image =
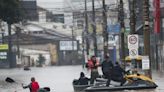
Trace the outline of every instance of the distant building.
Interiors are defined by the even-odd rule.
[[[36,22],[32,22],[28,23],[22,27],[22,31],[19,33],[13,34],[12,37],[13,51],[15,54],[13,55],[18,55],[18,45],[19,43],[20,51],[20,60],[17,59],[16,64],[16,65],[35,66],[36,66],[37,62],[37,58],[39,54],[44,54],[42,55],[46,57],[46,65],[67,65],[82,64],[82,55],[78,53],[79,51],[79,42],[75,39],[72,38],[71,33],[73,31],[65,30],[67,29],[62,27],[63,24],[59,23],[48,22],[44,23]],[[5,43],[7,43],[7,37],[5,37]],[[4,64],[3,63],[1,64],[0,62],[0,68],[2,64],[3,66]],[[73,45],[72,46],[72,41],[75,44]],[[6,63],[5,63],[6,65],[8,64]]]

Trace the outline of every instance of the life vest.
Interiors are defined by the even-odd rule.
[[[38,82],[32,82],[31,85],[31,91],[34,92],[38,92],[39,86]]]
[[[87,64],[89,69],[97,69],[98,65],[99,67],[99,61],[98,63],[97,59],[95,65],[92,60],[88,60],[88,63]]]

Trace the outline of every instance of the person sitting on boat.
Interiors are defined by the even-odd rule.
[[[114,81],[121,82],[120,85],[121,86],[126,82],[126,78],[125,80],[124,75],[126,73],[124,69],[122,68],[121,67],[118,62],[116,62],[114,67],[113,67],[112,80]]]
[[[87,65],[86,65],[89,70],[90,68],[91,72],[91,77],[90,84],[93,84],[97,77],[98,79],[99,75],[98,70],[98,66],[100,66],[100,65],[97,59],[96,60],[96,56],[92,56],[90,60],[88,60]]]
[[[82,71],[80,74],[80,78],[78,80],[78,85],[88,85],[89,81],[89,78],[85,77],[85,75]]]
[[[105,56],[105,60],[102,62],[101,67],[102,65],[102,69],[103,75],[104,75],[107,80],[108,78],[106,85],[107,86],[111,85],[110,84],[112,73],[113,68],[113,64],[112,61],[109,60],[109,56]]]

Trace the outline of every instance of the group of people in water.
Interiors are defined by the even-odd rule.
[[[100,64],[98,60],[97,61],[96,56],[92,56],[90,60],[89,59],[86,65],[87,68],[91,70],[91,77],[90,79],[86,77],[85,76],[83,72],[80,73],[80,77],[78,81],[78,84],[81,85],[87,85],[90,80],[90,84],[94,84],[94,81],[97,80],[95,79],[99,77],[98,67],[101,66],[103,75],[105,79],[106,78],[107,79],[106,86],[109,86],[112,79],[114,81],[120,82],[120,86],[122,86],[126,81],[125,77],[124,79],[124,74],[126,73],[124,69],[122,68],[118,62],[114,62],[116,63],[114,65],[113,63],[109,58],[109,56],[105,56],[105,57],[104,61]]]
[[[103,75],[105,79],[106,78],[107,79],[106,86],[109,86],[112,79],[114,81],[120,82],[120,86],[122,86],[126,81],[125,77],[124,79],[124,74],[126,73],[124,69],[122,68],[121,67],[118,62],[114,62],[116,63],[114,65],[111,60],[110,61],[109,56],[106,56],[104,60],[100,65],[99,61],[96,58],[96,56],[92,56],[90,60],[89,59],[86,65],[86,69],[87,68],[91,70],[91,78],[87,78],[83,72],[80,73],[80,77],[76,83],[78,85],[88,85],[89,80],[90,82],[90,84],[94,84],[94,82],[99,76],[98,67],[101,66]],[[40,88],[38,82],[36,82],[34,77],[31,78],[31,82],[30,84],[26,86],[22,85],[23,88],[29,88],[30,90],[30,92],[49,92],[50,90],[51,89],[44,87],[46,88]]]

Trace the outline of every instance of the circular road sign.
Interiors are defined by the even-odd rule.
[[[132,56],[136,56],[138,53],[136,49],[132,49],[131,51],[130,49],[130,55]]]
[[[133,35],[129,37],[129,43],[132,44],[136,44],[137,42],[137,37]]]

